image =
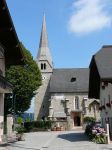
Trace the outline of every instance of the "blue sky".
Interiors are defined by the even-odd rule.
[[[111,0],[12,0],[6,0],[14,23],[19,38],[23,43],[27,49],[29,49],[35,59],[37,54],[40,36],[41,27],[42,23],[43,15],[44,10],[46,14],[47,29],[49,41],[49,45],[52,55],[55,68],[66,68],[71,67],[69,68],[80,67],[88,67],[91,58],[93,54],[97,52],[104,44],[112,44],[112,4]]]
[[[55,68],[65,68],[88,67],[92,56],[94,54],[104,45],[108,45],[112,44],[112,0],[7,0],[7,2],[18,36],[27,49],[29,49],[35,59],[38,51],[38,49],[43,16],[44,11],[46,15],[47,29],[49,42],[49,46],[51,51]]]

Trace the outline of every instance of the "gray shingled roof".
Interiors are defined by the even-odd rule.
[[[99,74],[101,79],[112,79],[112,45],[106,45],[108,46],[103,46],[101,50],[95,54],[95,59]]]
[[[89,69],[85,68],[79,68],[77,69],[55,69],[54,68],[53,73],[51,77],[50,84],[50,92],[88,92],[89,76]],[[76,81],[72,82],[71,83],[71,78],[76,78]]]

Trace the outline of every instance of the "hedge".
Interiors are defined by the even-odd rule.
[[[33,129],[38,129],[43,130],[52,128],[51,127],[53,122],[51,121],[33,121],[29,122],[24,122],[24,127],[26,132],[33,131]]]

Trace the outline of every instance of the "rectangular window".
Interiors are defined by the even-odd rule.
[[[41,62],[41,70],[43,70],[43,64]]]
[[[79,98],[80,97],[76,96],[74,102],[74,107],[75,109],[79,109]]]
[[[44,70],[46,70],[46,64],[44,62]]]

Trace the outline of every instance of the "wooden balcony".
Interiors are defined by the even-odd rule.
[[[12,86],[4,77],[0,75],[0,93],[12,93]]]

